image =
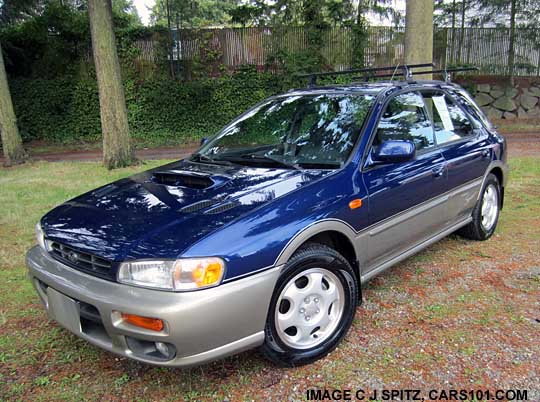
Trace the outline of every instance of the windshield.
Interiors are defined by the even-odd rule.
[[[195,156],[200,162],[215,163],[231,163],[258,166],[272,165],[287,168],[322,168],[331,169],[341,167],[347,159],[358,138],[363,123],[374,100],[373,95],[363,95],[323,94],[282,97],[274,99],[260,105],[233,122],[202,148]]]

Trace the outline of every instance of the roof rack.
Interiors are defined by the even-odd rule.
[[[402,73],[398,75],[403,75],[409,79],[412,77],[412,68],[419,68],[432,67],[436,66],[432,63],[424,63],[420,64],[411,64],[409,65],[403,64],[395,66],[377,67],[371,68],[353,69],[337,71],[323,72],[303,74],[298,75],[298,77],[303,78],[308,78],[308,86],[312,87],[316,85],[316,81],[318,77],[331,76],[345,75],[359,73],[372,73],[371,75],[377,77],[377,75],[373,74],[382,71],[394,71],[395,74],[398,70]],[[392,74],[388,76],[395,75]]]
[[[433,74],[442,74],[445,82],[450,83],[451,81],[451,73],[455,72],[472,71],[476,71],[480,70],[476,67],[461,67],[456,68],[442,69],[437,69],[421,71],[410,72],[410,76],[406,79],[411,82],[412,75]],[[366,75],[358,77],[353,77],[353,80],[361,79],[365,81],[369,81],[369,79],[385,78],[405,75],[402,71],[398,71],[393,74],[379,74],[370,76]]]
[[[353,77],[353,79],[361,79],[366,82],[372,79],[385,78],[399,76],[403,76],[409,82],[413,81],[413,75],[427,74],[442,73],[444,77],[445,82],[451,82],[451,73],[465,71],[478,71],[478,67],[469,67],[442,69],[437,69],[418,71],[413,71],[413,69],[431,67],[435,67],[434,63],[424,63],[422,64],[403,65],[369,68],[344,70],[340,71],[322,72],[297,75],[301,78],[308,78],[308,87],[311,88],[315,86],[318,77],[343,75],[361,73],[365,73],[362,75],[357,77]],[[385,71],[392,71],[392,74],[377,74],[381,72]]]

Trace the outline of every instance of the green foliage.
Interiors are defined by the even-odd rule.
[[[284,49],[280,49],[277,51],[270,54],[267,59],[266,62],[267,67],[273,67],[285,75],[290,75],[321,71],[324,69],[324,60],[320,51],[317,51],[312,48],[293,51],[288,51]]]
[[[214,46],[214,33],[209,31],[201,31],[197,32],[192,32],[193,38],[197,38],[200,44],[200,50],[194,57],[189,66],[191,74],[185,74],[185,79],[197,79],[214,75],[220,75],[220,70],[222,70],[221,62],[223,54],[219,46]]]
[[[45,5],[41,14],[23,21],[17,24],[3,26],[0,30],[0,36],[6,56],[6,67],[9,73],[24,76],[36,75],[42,77],[49,77],[57,75],[72,74],[74,66],[79,59],[82,51],[89,38],[88,22],[84,12],[64,6],[57,2],[51,2]]]
[[[152,20],[156,25],[167,26],[169,17],[171,24],[175,27],[188,28],[203,27],[221,25],[228,23],[230,19],[229,11],[237,6],[238,0],[157,0],[152,8]],[[167,3],[169,6],[169,15],[167,15]]]
[[[178,143],[190,141],[214,134],[233,118],[251,106],[267,97],[285,90],[292,82],[279,76],[257,72],[251,68],[244,68],[234,75],[217,78],[208,78],[190,82],[183,82],[161,79],[138,81],[130,78],[124,83],[130,129],[136,139],[149,143]],[[11,89],[15,109],[21,134],[24,140],[41,140],[66,143],[97,141],[100,137],[99,103],[97,85],[94,79],[83,79],[64,78],[60,79],[11,79]]]
[[[99,104],[97,92],[97,85],[92,81],[75,81],[66,78],[49,80],[41,79],[19,79],[11,81],[12,96],[20,130],[23,140],[38,139],[46,139],[52,141],[64,141],[70,138],[77,138],[89,140],[95,139],[100,132],[99,113]]]
[[[8,0],[0,9],[0,37],[5,55],[6,68],[9,75],[13,77],[28,77],[51,78],[66,76],[89,75],[87,65],[91,64],[90,44],[91,42],[88,15],[85,2],[79,4],[78,0],[25,0],[18,6],[14,0]],[[155,30],[143,27],[130,0],[113,0],[113,23],[118,46],[119,57],[125,66],[131,67],[137,54],[134,42],[138,39],[150,36]],[[6,23],[2,24],[3,19]]]
[[[229,14],[233,23],[242,25],[244,27],[250,24],[254,23],[256,24],[264,12],[264,10],[262,7],[258,7],[248,4],[243,4],[236,7],[229,11]]]

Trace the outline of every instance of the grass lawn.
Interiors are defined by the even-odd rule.
[[[343,344],[328,357],[312,365],[294,369],[276,368],[252,351],[201,367],[183,370],[150,367],[102,351],[77,338],[48,320],[26,277],[23,254],[34,242],[34,225],[43,214],[61,202],[105,183],[163,163],[155,161],[138,167],[109,172],[96,163],[34,163],[10,169],[0,169],[0,204],[4,208],[0,217],[0,400],[198,400],[304,400],[307,387],[382,389],[393,388],[448,389],[452,388],[483,389],[519,388],[529,390],[529,400],[540,400],[540,168],[540,160],[536,158],[516,158],[509,161],[513,170],[497,234],[488,242],[468,242],[456,236],[450,236],[374,279],[364,290],[364,304],[358,310],[353,327]]]

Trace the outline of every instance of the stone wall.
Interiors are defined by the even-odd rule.
[[[540,118],[540,83],[532,83],[527,87],[523,87],[519,85],[506,85],[482,83],[476,85],[476,90],[475,99],[478,104],[490,118],[497,119],[536,118]]]
[[[456,82],[470,92],[474,97],[479,106],[483,109],[490,119],[533,119],[540,121],[540,77],[515,77],[512,79],[502,76],[489,76],[475,75],[471,76],[456,77]]]

